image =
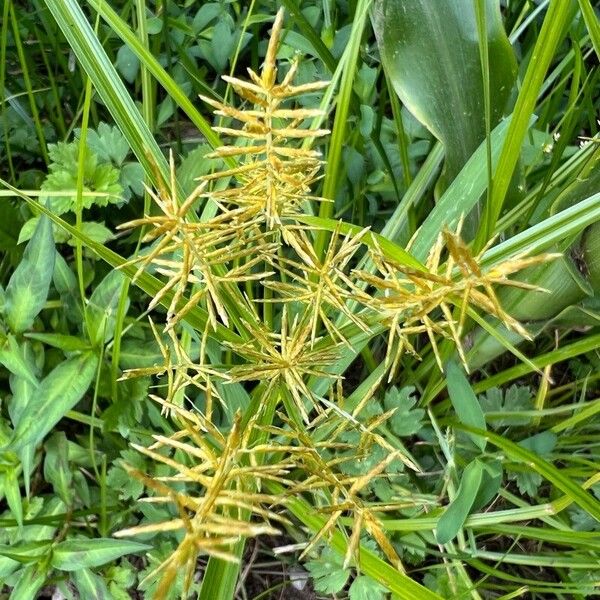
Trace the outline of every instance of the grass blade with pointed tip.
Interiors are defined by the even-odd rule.
[[[438,522],[436,528],[436,539],[439,544],[445,544],[453,540],[462,528],[474,503],[482,481],[483,471],[482,462],[475,460],[466,466],[461,478],[458,490],[455,497],[443,513]]]
[[[455,361],[449,361],[446,366],[446,381],[451,402],[461,423],[474,427],[485,430],[486,428],[485,416],[477,398],[462,369]],[[481,451],[485,451],[486,439],[479,436],[470,436],[473,442],[478,446]]]
[[[538,94],[551,61],[566,31],[566,27],[573,15],[573,3],[568,0],[551,0],[539,35],[536,42],[511,118],[506,140],[493,175],[493,188],[481,221],[491,225],[490,231],[494,231],[496,222],[501,213],[514,171],[519,160],[521,147],[527,131],[538,98]],[[480,249],[487,242],[485,229],[481,228],[475,242]]]
[[[169,94],[175,102],[187,115],[213,148],[220,147],[222,143],[218,135],[211,129],[211,125],[200,113],[181,88],[162,66],[131,29],[104,0],[86,0],[94,8],[116,34],[122,39]],[[233,166],[233,161],[229,161]]]

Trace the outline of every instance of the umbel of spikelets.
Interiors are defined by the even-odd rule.
[[[352,291],[355,285],[348,275],[349,266],[361,247],[364,235],[368,232],[367,227],[355,235],[350,234],[342,235],[340,225],[333,231],[323,257],[317,256],[309,235],[302,229],[295,230],[295,234],[288,236],[288,240],[298,257],[278,256],[276,265],[287,281],[265,280],[262,285],[278,292],[277,302],[298,302],[303,304],[309,321],[311,347],[317,338],[319,322],[323,324],[327,332],[335,342],[351,346],[335,322],[340,314],[364,333],[370,331],[361,314],[354,312],[348,302],[353,299]]]
[[[368,500],[369,493],[363,494],[367,487],[379,478],[390,478],[386,471],[393,463],[402,463],[412,469],[418,469],[400,450],[394,448],[374,431],[395,411],[376,417],[371,424],[364,425],[355,418],[346,417],[341,419],[339,413],[329,411],[326,415],[318,417],[305,428],[300,428],[284,415],[279,415],[285,427],[268,427],[271,435],[297,445],[296,462],[297,468],[302,474],[294,486],[287,490],[288,495],[310,494],[315,498],[314,505],[316,510],[325,516],[324,523],[305,547],[301,557],[309,555],[320,542],[326,541],[336,529],[343,529],[342,520],[350,521],[349,530],[349,540],[345,556],[344,566],[359,562],[359,545],[361,533],[365,531],[371,535],[390,562],[400,570],[404,569],[391,542],[385,533],[379,517],[383,513],[417,506],[420,500],[407,496],[387,502],[375,502]],[[372,452],[375,444],[381,445],[386,452],[383,458],[359,474],[349,474],[345,469],[346,465],[358,466]],[[358,445],[344,440],[341,436],[355,430],[361,439]]]
[[[115,535],[119,537],[162,532],[179,532],[183,536],[176,550],[149,575],[148,580],[161,576],[154,598],[165,598],[177,575],[184,572],[184,590],[189,590],[197,567],[197,558],[201,555],[215,556],[228,561],[237,561],[231,552],[232,545],[244,538],[279,533],[272,523],[288,522],[275,510],[286,498],[261,491],[265,481],[289,485],[286,475],[296,465],[290,460],[272,458],[282,453],[277,445],[251,443],[253,428],[242,429],[240,413],[236,414],[229,433],[223,434],[202,416],[173,405],[167,405],[168,410],[174,413],[182,428],[171,436],[153,435],[154,443],[148,447],[132,445],[156,464],[164,464],[171,473],[162,477],[151,476],[125,465],[130,475],[141,480],[152,493],[141,500],[149,503],[175,505],[179,516],[169,521],[141,525],[119,531]],[[154,398],[162,404],[166,404],[162,399]]]
[[[215,108],[215,114],[239,122],[239,127],[213,127],[215,131],[237,139],[237,143],[220,147],[207,157],[214,158],[235,157],[238,165],[202,178],[204,182],[225,178],[234,177],[238,185],[206,194],[220,207],[220,219],[227,218],[230,222],[244,224],[259,223],[269,231],[284,229],[284,219],[300,212],[302,203],[308,199],[318,199],[310,196],[310,186],[316,179],[320,164],[320,153],[308,147],[293,146],[293,141],[302,140],[307,143],[313,138],[327,135],[329,130],[301,128],[307,119],[322,116],[322,110],[289,107],[289,100],[326,88],[329,82],[322,81],[296,85],[292,84],[299,63],[294,62],[281,82],[277,82],[276,56],[283,24],[283,8],[276,16],[262,70],[259,75],[249,68],[250,81],[224,76],[224,80],[231,84],[238,96],[253,107],[240,109],[225,105],[210,98],[201,96],[204,101]]]
[[[544,292],[541,288],[508,277],[530,266],[543,263],[560,256],[560,254],[546,254],[535,256],[519,255],[487,269],[481,266],[483,257],[491,242],[479,254],[474,254],[461,238],[459,225],[457,232],[442,231],[431,249],[423,269],[413,269],[390,258],[378,246],[372,250],[371,257],[379,273],[373,274],[365,271],[355,270],[354,275],[377,292],[369,295],[359,288],[355,289],[357,299],[375,312],[388,330],[386,362],[390,368],[390,378],[395,374],[402,352],[407,351],[417,355],[410,341],[410,335],[426,333],[430,342],[439,368],[443,370],[438,344],[439,337],[452,339],[466,369],[467,363],[462,341],[466,316],[471,311],[479,312],[496,318],[509,329],[529,340],[530,335],[524,327],[501,307],[494,286],[509,286]]]
[[[265,235],[255,227],[242,228],[230,222],[199,222],[193,210],[194,205],[202,195],[208,183],[202,182],[182,203],[178,201],[174,158],[170,154],[170,181],[165,183],[157,172],[158,191],[145,188],[162,214],[150,215],[119,225],[119,229],[143,227],[148,229],[141,241],[153,243],[148,249],[126,263],[138,266],[133,282],[149,267],[154,267],[157,273],[166,277],[167,281],[150,302],[148,309],[152,310],[167,297],[171,297],[167,313],[167,328],[171,328],[203,300],[206,305],[211,326],[216,329],[218,318],[227,326],[229,320],[223,299],[225,286],[267,278],[272,272],[254,269],[275,251],[273,244],[266,241]]]
[[[262,398],[267,399],[277,387],[281,394],[289,398],[288,410],[296,412],[304,422],[309,422],[309,410],[321,410],[318,401],[306,383],[310,377],[334,378],[325,368],[336,360],[338,353],[336,346],[321,348],[310,345],[311,333],[311,322],[309,318],[296,316],[290,323],[288,316],[288,308],[283,306],[280,332],[272,332],[262,325],[248,325],[249,341],[231,346],[237,354],[247,361],[243,364],[235,366],[228,372],[233,382],[255,381],[267,383]],[[261,402],[261,406],[266,406],[266,402]]]
[[[158,330],[151,319],[150,326],[161,355],[162,360],[153,366],[125,370],[120,380],[152,376],[158,379],[158,386],[165,401],[164,406],[176,405],[181,408],[191,389],[195,395],[201,392],[204,396],[204,416],[211,421],[214,402],[223,403],[215,383],[217,381],[229,381],[230,377],[225,371],[217,369],[205,361],[205,335],[200,346],[198,360],[192,360],[173,328],[167,329],[166,336],[161,335]],[[150,395],[151,398],[158,399],[157,395]]]

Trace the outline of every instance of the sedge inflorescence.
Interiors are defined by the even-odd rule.
[[[372,536],[389,561],[401,570],[402,564],[380,524],[378,514],[423,505],[423,501],[398,487],[388,502],[371,502],[363,490],[378,479],[390,480],[403,469],[418,470],[408,454],[379,432],[393,410],[378,416],[364,416],[364,409],[382,383],[396,374],[404,352],[417,353],[414,340],[425,335],[441,368],[440,338],[452,339],[464,364],[468,361],[461,343],[470,310],[494,316],[507,327],[525,336],[527,331],[502,308],[494,289],[499,285],[523,285],[508,276],[549,257],[518,257],[484,270],[480,254],[473,254],[456,231],[443,230],[421,267],[408,266],[384,251],[371,231],[333,226],[324,253],[318,253],[314,244],[316,230],[301,221],[306,206],[327,200],[311,195],[321,167],[321,154],[309,144],[329,132],[308,125],[324,116],[321,110],[295,107],[296,98],[325,89],[327,81],[294,85],[298,62],[293,62],[284,77],[278,77],[276,57],[283,26],[283,12],[278,12],[261,73],[249,70],[250,81],[226,77],[241,101],[239,108],[203,98],[228,125],[214,128],[232,141],[207,156],[224,167],[202,178],[191,196],[179,199],[173,156],[170,162],[171,179],[148,191],[155,203],[156,213],[124,224],[122,228],[144,227],[148,248],[133,259],[138,276],[151,267],[163,283],[148,308],[166,305],[165,331],[151,325],[164,362],[124,373],[124,377],[154,376],[163,386],[152,398],[168,412],[178,429],[170,435],[155,435],[151,446],[135,448],[171,473],[157,478],[131,468],[130,473],[143,481],[149,492],[146,502],[173,504],[178,515],[168,522],[142,524],[120,531],[120,535],[180,531],[180,547],[155,571],[161,575],[157,598],[183,569],[187,586],[191,585],[200,554],[236,561],[235,543],[243,538],[275,533],[288,523],[284,506],[290,497],[311,497],[322,516],[322,524],[305,548],[305,555],[337,530],[349,528],[345,564],[357,560],[362,532]],[[387,343],[381,373],[355,398],[346,395],[341,377],[332,367],[359,342],[383,335]],[[228,403],[228,389],[244,389],[249,404],[236,412]],[[177,335],[192,310],[203,317],[201,329]],[[229,334],[224,341],[220,337],[225,327]]]

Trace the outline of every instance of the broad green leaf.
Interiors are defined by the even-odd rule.
[[[39,341],[49,346],[63,350],[64,352],[85,351],[92,349],[88,341],[79,337],[69,335],[54,333],[26,333],[25,336],[27,339],[31,339]]]
[[[151,549],[151,546],[132,541],[107,538],[98,538],[94,539],[72,539],[61,542],[55,547],[52,555],[51,564],[54,568],[65,571],[76,571],[83,568],[96,567],[115,560],[127,554],[138,553]]]
[[[23,527],[23,508],[18,473],[16,466],[6,470],[2,475],[1,481],[5,497],[11,514],[15,519],[19,527]]]
[[[72,578],[80,595],[80,598],[88,600],[106,600],[110,598],[110,593],[102,577],[94,573],[86,568],[76,570],[73,574]]]
[[[45,573],[39,569],[37,565],[33,564],[28,566],[22,570],[18,580],[10,595],[11,600],[35,600],[38,596],[38,592],[44,584],[46,579]]]
[[[463,369],[455,361],[449,361],[446,366],[446,381],[451,402],[461,423],[486,430],[485,416],[477,398],[464,373]],[[471,436],[472,441],[483,451],[486,445],[485,439],[478,436]]]
[[[58,423],[65,413],[76,405],[86,392],[95,374],[97,365],[97,357],[89,352],[79,356],[68,359],[53,369],[40,383],[29,403],[27,412],[22,417],[17,426],[11,446],[12,450],[17,451],[29,446],[36,446],[50,430]]]
[[[99,283],[92,294],[86,307],[88,333],[91,344],[95,347],[107,342],[112,338],[114,331],[116,320],[116,313],[120,297],[123,284],[125,278],[122,272],[113,270]],[[127,301],[126,306],[130,303]]]
[[[454,539],[463,526],[468,515],[472,508],[478,493],[481,484],[483,472],[482,463],[477,459],[467,465],[462,475],[458,490],[455,497],[440,518],[436,527],[436,538],[439,544],[445,544]]]
[[[39,385],[37,378],[33,380],[13,374],[10,379],[10,386],[12,393],[12,398],[8,407],[11,420],[14,428],[16,428],[22,418],[27,412],[31,401]],[[33,469],[35,452],[35,448],[31,446],[26,446],[17,454],[21,464],[22,472],[26,495],[29,496],[30,490],[30,477]],[[23,342],[19,348],[25,361],[29,366],[32,373],[37,373],[32,345],[28,342]]]
[[[481,461],[483,469],[481,484],[472,507],[471,511],[479,510],[487,506],[497,494],[502,483],[503,468],[501,460],[493,460],[489,461]]]
[[[326,546],[314,560],[307,561],[304,565],[310,574],[313,581],[313,585],[316,591],[325,594],[337,594],[344,588],[351,574],[350,568],[343,568],[343,558]]]
[[[52,232],[52,222],[46,218],[41,218],[38,223],[33,236],[27,245],[21,261],[10,278],[5,291],[6,295],[6,302],[5,313],[7,322],[13,332],[20,333],[31,327],[35,318],[42,309],[46,301],[53,272],[55,257],[55,250]]]
[[[69,466],[68,455],[68,444],[66,436],[64,432],[55,432],[48,440],[45,444],[44,473],[45,480],[52,485],[56,494],[69,506],[72,504],[72,474]]]
[[[422,428],[422,421],[425,414],[425,410],[415,406],[419,398],[415,394],[415,388],[409,386],[399,389],[394,386],[385,392],[384,403],[385,410],[395,410],[389,421],[391,430],[398,436],[405,437],[416,434]]]
[[[123,45],[118,51],[115,65],[118,70],[129,83],[134,83],[140,68],[140,63],[138,58],[127,45]]]
[[[132,279],[138,269],[135,265],[127,264],[127,260],[115,252],[87,237],[75,227],[50,211],[44,206],[28,196],[4,180],[0,179],[0,183],[9,189],[33,207],[46,215],[55,223],[74,237],[80,240],[84,246],[92,251],[100,258],[115,268],[119,268],[128,278]],[[199,306],[194,306],[183,319],[197,331],[204,331],[208,320],[206,311]],[[138,287],[151,296],[154,296],[164,286],[157,278],[147,273],[143,273],[134,281]],[[232,330],[217,323],[217,329],[208,328],[208,335],[220,343],[224,341],[233,342],[239,341],[240,337]],[[165,306],[169,306],[173,293],[166,293],[160,303]],[[186,300],[182,298],[181,305],[185,304]],[[70,271],[66,266],[66,270]]]
[[[382,586],[370,577],[363,575],[359,575],[352,583],[349,590],[349,600],[385,600],[387,596],[387,590]]]
[[[14,336],[9,333],[4,343],[0,348],[0,363],[11,373],[28,381],[31,385],[36,386],[38,382],[34,371],[34,367],[24,354],[23,349],[16,340]]]
[[[8,545],[0,545],[0,556],[7,557],[15,561],[26,564],[28,563],[37,562],[49,552],[52,544],[52,539],[47,540],[29,541],[18,542]]]
[[[504,112],[516,79],[517,67],[515,57],[503,26],[499,0],[484,0],[489,61],[492,65],[489,82],[484,82],[480,58],[479,37],[474,3],[462,0],[378,0],[373,11],[373,21],[383,64],[396,92],[406,107],[444,144],[446,157],[445,180],[451,182],[486,136],[484,101],[484,85],[489,85],[491,104],[491,129],[498,123]]]

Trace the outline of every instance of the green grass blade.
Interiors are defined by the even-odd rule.
[[[527,229],[487,251],[482,258],[482,267],[486,268],[501,261],[507,260],[515,255],[524,253],[533,254],[541,252],[561,242],[567,247],[571,239],[588,226],[600,220],[600,193],[596,193],[585,200],[550,217]]]
[[[91,79],[96,89],[151,180],[156,183],[155,169],[168,182],[168,164],[137,107],[129,94],[76,0],[45,0],[46,4],[66,38],[82,66]]]
[[[157,80],[200,131],[210,145],[215,148],[222,145],[220,138],[211,128],[211,124],[205,119],[180,87],[161,65],[148,48],[131,29],[104,0],[86,0],[93,7],[110,27],[129,47],[140,60],[142,64]]]
[[[418,270],[423,270],[425,267],[408,252],[401,247],[382,235],[373,232],[369,232],[363,237],[362,242],[368,247],[374,250],[381,249],[385,255],[402,264]],[[332,219],[306,215],[296,215],[294,219],[311,226],[316,229],[319,229],[331,232],[338,230],[343,234],[357,235],[364,229],[351,223],[337,221]]]
[[[573,17],[572,3],[565,0],[552,0],[550,4],[539,35],[536,42],[512,115],[506,141],[502,149],[493,178],[493,189],[485,209],[483,222],[488,223],[492,232],[501,212],[520,153],[521,147],[528,128],[530,119],[534,111],[539,91],[556,50],[562,39],[569,21]],[[487,240],[484,228],[480,230],[475,243],[480,249]]]
[[[478,202],[481,196],[485,191],[488,181],[487,170],[487,142],[483,141],[438,201],[433,209],[423,222],[416,235],[414,242],[411,247],[411,253],[420,260],[424,260],[440,232],[445,227],[451,228],[457,224],[461,216],[468,214]],[[491,155],[492,165],[497,164],[509,127],[509,120],[504,120],[496,126],[490,137]]]
[[[325,170],[322,197],[334,200],[339,182],[342,152],[345,138],[347,133],[349,109],[352,97],[352,89],[363,31],[365,27],[371,0],[359,0],[356,7],[349,43],[342,58],[344,65],[336,106],[336,110]],[[332,215],[334,207],[333,202],[321,202],[319,216],[323,218],[328,218]],[[321,256],[324,250],[327,236],[323,232],[316,237],[315,250],[317,256]]]
[[[579,0],[579,5],[595,51],[598,59],[600,59],[600,24],[590,0]]]

